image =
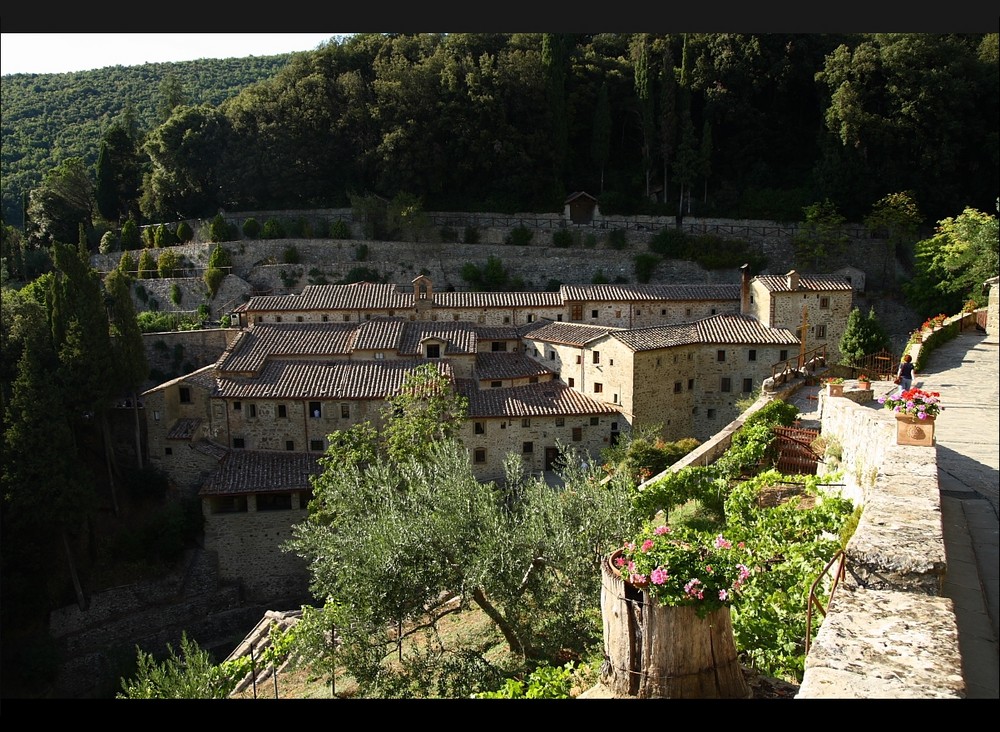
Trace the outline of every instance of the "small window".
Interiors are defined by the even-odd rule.
[[[598,351],[593,351],[593,363],[595,364],[599,364],[600,362],[600,352]]]
[[[275,321],[279,323],[282,322],[282,317],[280,316],[276,316]]]
[[[491,381],[490,386],[492,388],[501,388],[502,386],[502,381]]]
[[[622,311],[620,310],[616,310],[615,313],[615,318],[621,318],[622,316]]]
[[[619,398],[619,394],[615,393],[613,396],[613,403],[618,404],[620,403]]]
[[[153,413],[154,417],[154,421],[159,421],[160,419],[160,413],[158,410],[154,410]]]
[[[717,314],[717,310],[716,308],[712,308],[711,311],[711,315],[713,315]]]
[[[493,341],[491,345],[491,350],[494,352],[507,352],[507,343],[504,341]]]
[[[560,314],[557,314],[557,322],[563,322],[563,316],[560,312]]]
[[[748,361],[753,362],[757,360],[757,349],[749,349],[748,354]]]
[[[539,383],[539,381],[538,377],[531,376],[533,377],[529,377],[529,383],[531,384],[535,384]]]
[[[428,344],[426,347],[426,357],[429,359],[436,359],[440,358],[440,344]]]
[[[340,406],[341,419],[349,419],[351,415],[350,414],[350,405],[346,403],[342,403]]]
[[[692,309],[689,307],[685,309],[685,317],[691,317],[692,313]]]
[[[829,309],[830,305],[830,300],[828,296],[820,297],[819,304],[820,309]]]
[[[826,324],[819,324],[815,326],[814,332],[817,339],[826,339]]]
[[[329,317],[328,314],[322,314],[321,317],[321,321],[323,322],[327,322],[329,321]]]
[[[165,447],[165,455],[172,455],[172,447]]]
[[[614,366],[614,359],[609,359],[609,366]]]
[[[257,415],[256,406],[255,404],[248,404],[248,418],[256,418]]]
[[[476,448],[474,451],[474,462],[477,464],[482,464],[486,463],[486,448]]]
[[[478,435],[482,435],[486,433],[486,427],[485,422],[480,421],[476,421],[474,424],[474,434]]]
[[[602,393],[603,391],[603,384],[599,382],[595,382],[593,387],[595,393]]]
[[[233,403],[233,407],[234,411],[241,411],[242,409],[242,403],[239,401],[237,401]]]
[[[549,351],[547,356],[549,360],[555,360],[556,356],[555,352],[553,351]]]
[[[578,354],[577,356],[576,354],[575,360],[576,364],[581,364],[582,360],[582,356]]]
[[[296,315],[296,321],[299,322],[303,322],[303,317],[302,315],[298,315],[297,317]]]
[[[742,393],[749,393],[753,391],[753,380],[750,378],[744,378],[742,382]]]
[[[454,314],[453,315],[453,321],[458,321],[460,316],[458,315],[460,314],[456,313]]]
[[[263,321],[263,317],[261,316],[257,316],[256,321],[258,323],[262,323]]]
[[[788,359],[788,350],[786,349],[781,349],[779,353],[779,361],[784,361]]]
[[[191,392],[189,387],[179,387],[179,401],[184,404],[191,403]]]
[[[687,384],[687,388],[689,391],[694,389],[694,379],[692,378],[693,379],[688,379]]]
[[[530,418],[522,418],[521,423],[521,427],[524,428],[528,428],[531,426],[531,422]]]
[[[504,316],[503,319],[503,323],[505,324],[509,324],[510,322],[510,316]]]
[[[732,388],[731,377],[722,377],[720,381],[720,392],[731,392]]]
[[[680,393],[682,390],[682,382],[678,381],[675,381],[673,389],[674,393]]]
[[[572,430],[572,441],[578,442],[582,441],[582,427],[573,427]]]
[[[693,407],[692,408],[692,415],[697,415],[698,413],[698,408],[699,407],[695,406]]]
[[[535,322],[536,315],[532,314],[528,314],[525,320],[529,323]],[[457,320],[457,315],[456,318]]]
[[[557,417],[555,420],[555,426],[557,427],[561,427],[565,426],[565,418],[563,417]]]
[[[245,449],[245,442],[244,438],[240,437],[233,437],[233,449]]]
[[[575,380],[572,376],[567,379],[567,385],[571,388],[575,386]]]
[[[324,448],[323,445],[323,440],[310,440],[310,450],[316,452],[322,452]]]
[[[285,445],[285,446],[286,451],[294,451],[295,447],[294,446],[294,441],[290,440],[286,440]]]
[[[712,408],[708,408],[710,409],[707,409],[707,418],[710,419],[714,419],[716,415],[716,409]]]
[[[321,403],[317,401],[312,401],[314,402],[309,402],[309,413],[312,418],[320,418],[322,414],[321,409]]]
[[[525,441],[522,445],[522,450],[523,454],[529,454],[533,453],[533,442],[529,441]]]
[[[593,426],[598,426],[599,424],[599,417],[597,416],[591,416],[590,419],[590,425]]]
[[[596,309],[591,310],[591,318],[594,319],[598,318],[598,313],[600,312]]]
[[[348,314],[344,314],[342,317],[344,322],[349,322],[350,320],[350,315]]]
[[[277,407],[277,414],[278,418],[283,418],[281,419],[287,418],[287,407],[283,404],[279,404]]]
[[[724,362],[726,359],[726,354],[725,350],[719,349],[721,350],[717,350],[717,361],[720,362]]]

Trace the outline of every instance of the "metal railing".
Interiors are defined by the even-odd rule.
[[[836,569],[830,591],[827,606],[832,602],[835,591],[839,584],[846,576],[845,566],[846,562],[846,555],[842,549],[827,563],[823,570],[810,587],[807,609],[805,641],[805,652],[807,656],[811,643],[812,613],[814,606],[825,618],[826,609],[817,597],[816,590],[820,582],[829,572],[836,563]]]

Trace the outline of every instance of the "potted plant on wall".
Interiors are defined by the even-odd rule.
[[[864,390],[871,389],[871,382],[869,377],[864,374],[858,375],[858,388]]]
[[[824,379],[824,383],[827,387],[828,395],[832,397],[838,397],[843,396],[844,382],[844,378],[840,377],[832,377]]]
[[[897,444],[906,445],[932,446],[934,442],[934,431],[936,418],[944,408],[941,404],[940,392],[929,392],[915,387],[900,393],[879,397],[878,401],[894,413],[897,424]]]

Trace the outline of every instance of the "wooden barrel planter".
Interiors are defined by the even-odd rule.
[[[751,691],[738,661],[729,608],[723,607],[700,618],[693,606],[661,606],[642,589],[625,581],[612,563],[618,551],[602,563],[601,603],[604,637],[604,660],[601,671],[601,682],[617,697],[697,699],[720,698],[750,698]]]
[[[736,655],[736,645],[728,607],[718,608],[701,619],[691,605],[661,606],[641,588],[625,581],[613,563],[620,550],[601,563],[601,614],[604,625],[604,662],[601,668],[601,682],[617,696],[641,699],[748,699],[752,694]]]

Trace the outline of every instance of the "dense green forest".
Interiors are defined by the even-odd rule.
[[[567,193],[584,190],[597,196],[605,213],[653,213],[799,221],[804,207],[827,198],[847,220],[858,221],[886,194],[910,190],[927,224],[969,208],[993,210],[998,178],[998,34],[734,34],[368,33],[332,40],[314,51],[279,57],[160,64],[53,75],[3,76],[3,220],[43,240],[76,238],[77,224],[84,223],[93,249],[104,225],[114,227],[132,215],[139,223],[213,215],[216,211],[345,207],[353,194],[414,196],[426,210],[559,211]]]

